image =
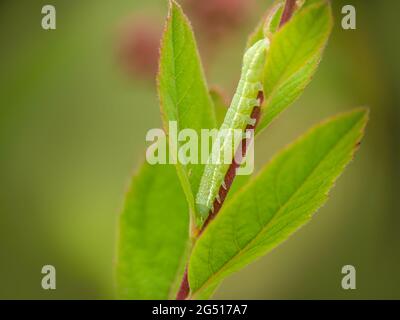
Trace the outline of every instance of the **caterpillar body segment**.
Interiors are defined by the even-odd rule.
[[[241,139],[235,139],[236,132],[241,132],[241,138],[248,124],[255,125],[255,119],[250,118],[254,107],[260,106],[260,102],[257,98],[259,93],[263,88],[263,70],[269,43],[268,39],[262,39],[257,42],[245,52],[241,73],[241,77],[229,108],[225,116],[224,121],[219,130],[200,182],[199,190],[196,196],[196,204],[197,210],[203,219],[207,218],[209,212],[213,210],[213,204],[215,199],[219,200],[219,190],[221,186],[226,189],[224,178],[232,162],[237,146],[234,142]],[[227,154],[232,156],[228,159],[225,158]]]

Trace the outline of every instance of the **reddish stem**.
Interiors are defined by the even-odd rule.
[[[189,294],[190,288],[189,289],[188,275],[187,268],[186,266],[182,281],[180,285],[180,287],[176,297],[176,300],[185,300]]]
[[[293,14],[295,8],[296,2],[296,0],[286,0],[284,10],[282,15],[281,18],[279,27],[281,28],[291,17]]]

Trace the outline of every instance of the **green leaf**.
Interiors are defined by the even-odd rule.
[[[352,159],[355,151],[362,137],[368,116],[366,109],[359,109],[337,116],[315,127],[279,154],[229,202],[225,204],[220,213],[204,232],[195,245],[190,259],[189,276],[191,290],[191,298],[196,299],[207,298],[225,277],[273,249],[301,226],[310,220],[313,213],[325,203],[329,191],[337,178]]]
[[[161,45],[158,79],[158,88],[163,122],[166,131],[169,135],[168,126],[169,121],[177,121],[177,131],[187,128],[192,128],[200,134],[201,129],[216,128],[216,121],[212,101],[209,95],[192,29],[181,8],[175,1],[171,1],[165,29]],[[200,179],[204,169],[204,165],[190,164],[184,166],[178,162],[177,169],[192,215],[195,211],[194,199],[199,186]],[[179,146],[169,145],[171,151],[174,155]]]
[[[163,299],[174,298],[178,283],[183,273],[186,248],[188,240],[188,225],[187,204],[179,181],[174,166],[170,165],[158,165],[152,166],[146,163],[133,179],[130,191],[127,195],[124,209],[120,218],[117,265],[117,289],[118,297],[124,299]]]
[[[226,102],[221,92],[216,88],[212,88],[211,90],[210,88],[210,95],[213,101],[214,107],[217,123],[217,127],[221,126],[224,120],[227,111],[229,107]]]
[[[311,80],[321,60],[321,52],[318,52],[315,56],[310,59],[300,70],[295,73],[288,79],[279,86],[274,94],[270,96],[269,100],[266,102],[263,115],[259,125],[256,129],[256,135],[260,132],[272,122],[279,114],[299,97]]]
[[[323,1],[327,2],[331,0],[304,0],[304,4],[303,2],[302,7],[303,9],[309,6],[311,6],[317,3],[321,3],[321,1]]]
[[[316,69],[321,58],[322,53],[330,34],[332,27],[332,21],[331,8],[329,2],[323,1],[313,1],[313,4],[308,4],[303,7],[277,32],[273,36],[265,67],[264,90],[265,101],[262,107],[263,114],[257,127],[257,133],[263,129],[278,115],[294,101],[302,92],[311,79]]]
[[[250,35],[247,42],[246,49],[250,48],[253,45],[258,41],[263,39],[268,36],[270,38],[277,30],[279,25],[280,19],[282,15],[284,6],[284,0],[278,0],[273,4],[258,24],[255,29]]]

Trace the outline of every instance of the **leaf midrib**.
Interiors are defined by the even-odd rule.
[[[233,261],[238,259],[242,254],[248,251],[248,249],[259,237],[271,224],[283,209],[291,200],[303,187],[308,180],[319,167],[331,153],[336,147],[341,140],[347,136],[358,123],[360,120],[359,118],[349,129],[345,134],[341,136],[341,138],[337,140],[330,150],[326,153],[318,164],[314,167],[306,178],[296,190],[296,191],[292,193],[284,205],[279,208],[271,219],[267,222],[265,226],[258,231],[255,237],[251,240],[239,251],[229,260],[222,265],[217,272],[213,273],[208,279],[208,280],[203,283],[191,296],[192,297],[199,292],[217,277],[217,275],[221,274]]]

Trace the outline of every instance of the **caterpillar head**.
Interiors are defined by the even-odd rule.
[[[261,76],[264,63],[266,58],[266,54],[270,44],[268,38],[265,38],[258,41],[246,51],[243,59],[243,63],[242,72],[247,73],[248,77],[253,79],[253,81],[257,82]]]

